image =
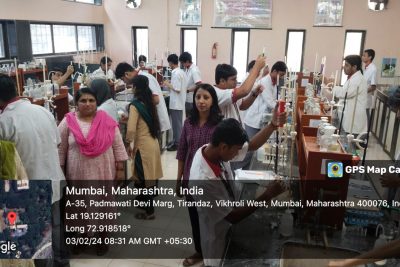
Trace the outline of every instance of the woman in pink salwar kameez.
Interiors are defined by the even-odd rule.
[[[78,111],[67,114],[58,127],[60,132],[61,142],[59,149],[60,163],[65,173],[67,180],[111,180],[115,179],[118,171],[123,171],[123,164],[128,158],[117,123],[108,115],[103,111],[96,111],[96,98],[93,92],[89,88],[84,88],[77,92],[75,99]]]

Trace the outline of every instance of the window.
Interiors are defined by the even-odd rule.
[[[53,25],[54,43],[55,53],[68,52],[73,52],[77,51],[76,32],[76,26],[70,25]]]
[[[148,60],[149,62],[148,51],[148,28],[146,27],[132,27],[132,31],[133,51],[133,61],[135,66],[139,66],[138,58],[140,55],[144,55]]]
[[[0,25],[0,58],[4,58],[5,56],[4,41],[3,29],[3,25],[1,23]]]
[[[386,1],[378,0],[368,0],[368,6],[369,10],[376,11],[381,11],[387,8],[387,0]]]
[[[94,0],[75,0],[76,2],[80,2],[85,3],[94,4]]]
[[[357,55],[361,55],[363,51],[365,38],[366,31],[359,31],[350,30],[346,31],[345,39],[344,56],[345,57],[348,55],[352,55],[356,54]],[[343,67],[342,69],[341,84],[342,86],[345,82],[347,78],[347,76],[344,72]]]
[[[51,25],[41,24],[31,24],[30,27],[31,32],[32,50],[33,55],[42,54],[46,54],[53,53],[53,47],[52,38]]]
[[[91,4],[98,5],[102,5],[102,0],[68,0],[66,1],[77,2]]]
[[[83,51],[92,50],[96,50],[96,34],[95,27],[93,26],[77,26],[78,40],[78,50]]]
[[[98,47],[103,47],[102,42],[103,30],[102,25],[72,25],[74,24],[67,25],[44,23],[40,24],[30,24],[32,51],[33,55],[37,55],[57,53],[66,53],[75,52],[79,49],[81,51],[88,51],[97,50]]]
[[[236,69],[238,73],[237,76],[237,81],[242,82],[246,75],[246,71],[248,62],[249,40],[249,34],[250,34],[249,30],[244,30],[232,29],[232,44],[231,63]]]
[[[140,7],[142,3],[141,2],[143,1],[139,0],[125,0],[126,4],[126,7],[131,9],[135,9],[140,8]]]
[[[303,54],[305,38],[305,30],[288,30],[287,32],[286,49],[286,58],[287,66],[290,71],[300,72],[302,70],[303,58]]]
[[[189,52],[192,56],[192,61],[194,65],[197,65],[197,29],[195,28],[182,28],[181,31],[181,53],[184,52]]]

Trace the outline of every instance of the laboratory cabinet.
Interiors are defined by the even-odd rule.
[[[376,93],[374,117],[373,118],[373,124],[371,130],[372,134],[377,138],[379,144],[382,145],[384,151],[394,160],[396,155],[400,152],[400,129],[400,120],[396,116],[396,110],[389,107],[388,102],[388,97],[384,91],[378,90],[377,89]]]
[[[19,85],[19,87],[21,91],[21,95],[22,94],[24,90],[24,86],[26,85],[26,80],[30,77],[33,81],[38,80],[43,83],[43,69],[39,68],[24,70],[20,68],[17,69],[18,75],[15,71],[10,73],[10,78],[14,79],[17,89]],[[47,78],[48,73],[47,70],[47,66],[45,69],[45,75]]]

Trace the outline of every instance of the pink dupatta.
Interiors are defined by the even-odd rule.
[[[96,157],[104,153],[107,149],[111,147],[113,143],[115,135],[115,128],[119,125],[105,112],[100,110],[96,112],[96,114],[91,124],[89,132],[86,138],[84,137],[80,127],[77,120],[76,114],[73,112],[66,114],[66,121],[69,129],[72,133],[79,147],[81,153],[86,156],[91,157]]]

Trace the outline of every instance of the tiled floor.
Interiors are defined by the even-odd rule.
[[[131,259],[127,260],[117,259],[107,259],[85,260],[75,260],[71,260],[71,267],[82,267],[86,266],[107,267],[154,267],[165,266],[169,267],[182,266],[182,259]],[[169,152],[165,151],[162,155],[162,164],[165,179],[173,180],[176,179],[177,165],[177,161],[175,158],[177,152]],[[189,219],[181,216],[174,215],[172,219],[169,214],[164,214],[165,210],[157,214],[157,219],[145,226],[155,229],[159,228],[160,224],[164,224],[167,222],[173,225],[177,224],[180,220],[184,221]],[[375,138],[371,136],[370,141],[370,146],[367,155],[367,160],[388,160],[389,158],[382,148],[377,142]],[[189,255],[194,248],[188,248],[188,250],[182,254],[182,258]],[[190,233],[190,229],[185,229],[181,230]],[[197,264],[196,266],[201,266],[201,264]],[[166,228],[168,232],[170,229]]]
[[[120,259],[98,259],[94,260],[74,259],[70,261],[71,267],[82,267],[86,266],[107,267],[161,267],[159,266],[170,267],[182,266],[183,258],[189,256],[195,250],[191,247],[187,247],[187,251],[182,251],[182,258],[178,259],[154,259],[148,258],[150,259],[130,259],[126,260]],[[175,214],[166,214],[168,210],[164,209],[157,212],[155,221],[146,221],[146,227],[151,227],[151,231],[154,232],[158,229],[165,229],[165,231],[173,231],[179,229],[180,231],[188,233],[191,237],[191,230],[188,224],[181,223],[184,221],[189,221],[187,213]],[[176,152],[169,152],[165,151],[162,155],[162,162],[164,178],[170,180],[176,180],[177,168]],[[140,227],[145,226],[139,223],[134,224]],[[194,266],[200,266],[203,264],[198,264]],[[169,225],[173,225],[175,227],[167,226]]]
[[[383,150],[382,146],[379,144],[378,144],[377,140],[372,134],[369,140],[369,147],[367,151],[366,160],[390,160],[390,158]]]

